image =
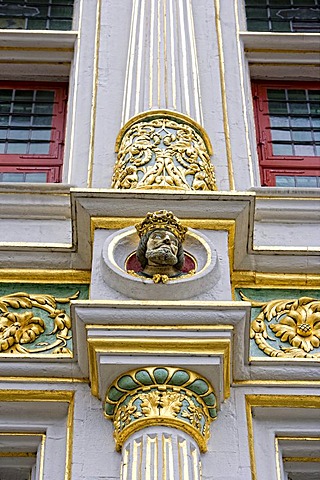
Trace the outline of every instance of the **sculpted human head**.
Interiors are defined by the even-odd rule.
[[[184,253],[182,243],[182,239],[184,239],[187,229],[181,225],[179,221],[171,212],[164,211],[149,213],[142,223],[136,226],[138,232],[140,236],[140,240],[136,255],[143,269],[144,274],[152,276],[158,273],[165,274],[171,277],[181,274],[181,270],[184,262]]]

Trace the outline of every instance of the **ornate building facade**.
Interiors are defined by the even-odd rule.
[[[320,476],[320,238],[319,11],[318,2],[221,0],[8,0],[0,3],[0,368],[0,480],[318,480]]]

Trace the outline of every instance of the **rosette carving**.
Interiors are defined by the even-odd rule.
[[[260,307],[261,311],[251,323],[250,334],[250,338],[254,340],[258,347],[266,354],[273,357],[304,358],[320,358],[320,351],[313,351],[319,348],[320,344],[320,301],[309,297],[302,297],[298,299],[279,299],[266,302],[259,302],[248,298],[240,291],[241,300],[250,301],[253,307]],[[275,342],[275,338],[271,337],[271,332],[284,344],[279,347],[273,346],[271,342]]]

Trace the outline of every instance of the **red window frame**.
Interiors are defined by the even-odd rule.
[[[261,180],[261,186],[276,186],[276,175],[299,176],[320,176],[320,156],[282,155],[273,155],[270,118],[268,106],[267,90],[270,89],[298,89],[319,90],[319,84],[312,82],[293,82],[269,81],[253,81],[252,86],[254,111],[256,130],[257,145]]]
[[[54,95],[49,154],[20,154],[12,153],[0,154],[0,172],[11,172],[28,173],[45,172],[47,175],[47,183],[57,183],[61,181],[61,177],[63,161],[67,100],[67,90],[68,84],[63,83],[35,82],[0,82],[0,89],[17,90],[36,90],[53,91]]]

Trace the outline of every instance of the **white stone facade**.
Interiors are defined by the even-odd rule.
[[[247,32],[243,0],[75,0],[72,32],[0,30],[0,81],[69,81],[69,94],[62,184],[0,184],[0,296],[35,288],[40,295],[42,286],[51,284],[55,298],[58,285],[89,285],[88,297],[71,301],[73,358],[46,355],[39,357],[12,355],[0,347],[0,478],[21,480],[32,464],[32,480],[284,480],[314,480],[320,478],[320,391],[319,358],[281,358],[263,353],[250,337],[250,322],[259,312],[239,297],[239,289],[255,290],[257,300],[307,297],[320,298],[320,206],[318,189],[261,187],[250,79],[282,79],[315,80],[319,61],[319,33],[284,34]],[[133,369],[149,366],[181,367],[205,377],[214,388],[218,406],[217,419],[211,424],[207,452],[199,454],[196,442],[178,428],[164,427],[164,431],[179,443],[172,455],[174,465],[166,470],[159,452],[155,469],[155,457],[141,450],[141,466],[131,476],[120,466],[126,450],[133,459],[135,438],[147,438],[149,428],[134,433],[121,452],[116,451],[112,422],[104,418],[103,403],[108,388],[115,378]],[[131,118],[147,111],[168,111],[188,116],[203,128],[212,146],[217,191],[142,190],[119,190],[110,188],[117,155],[114,149],[120,130]],[[191,230],[186,244],[204,272],[196,277],[160,285],[129,277],[122,264],[138,240],[133,228],[149,211],[170,210]],[[14,476],[8,452],[25,453]],[[177,459],[182,443],[187,442],[191,453]],[[150,438],[160,437],[161,426],[150,426]],[[119,235],[125,235],[114,250],[110,247]],[[24,446],[32,433],[32,448]],[[29,464],[23,458],[36,459]]]

